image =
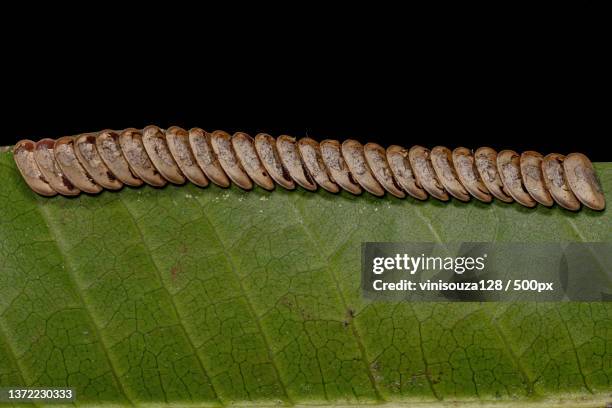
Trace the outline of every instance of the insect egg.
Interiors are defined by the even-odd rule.
[[[418,185],[410,164],[408,157],[408,151],[401,146],[393,145],[387,148],[386,153],[387,161],[394,176],[397,181],[402,187],[406,191],[413,197],[420,200],[424,200],[428,198],[428,195],[426,191]]]
[[[168,148],[164,132],[156,126],[146,126],[142,133],[142,142],[149,157],[154,166],[165,179],[175,184],[184,184],[186,180]]]
[[[63,173],[55,158],[54,149],[55,141],[47,138],[36,141],[34,152],[34,158],[42,174],[53,190],[64,196],[75,196],[80,194],[80,190],[71,183]]]
[[[500,176],[498,172],[497,161],[497,153],[494,149],[487,147],[482,147],[477,149],[474,155],[476,167],[483,182],[490,193],[502,202],[510,203],[515,200],[507,194]]]
[[[226,132],[218,130],[211,134],[211,145],[215,155],[218,159],[221,166],[224,171],[234,183],[243,189],[250,190],[253,188],[253,183],[246,173],[242,168],[237,159],[231,143],[231,136]]]
[[[571,153],[564,160],[563,165],[567,181],[572,191],[579,200],[586,206],[595,210],[603,210],[605,207],[605,197],[591,161],[583,154],[579,153]]]
[[[509,150],[502,150],[497,157],[497,167],[506,191],[508,191],[514,200],[527,207],[532,207],[536,206],[536,201],[527,192],[524,187],[520,171],[520,157],[516,152]]]
[[[563,167],[563,163],[565,156],[555,153],[551,153],[544,157],[542,164],[542,168],[544,179],[546,186],[554,200],[562,207],[571,211],[576,211],[580,209],[580,203],[568,185],[565,177],[565,173]]]
[[[470,196],[463,185],[459,181],[452,162],[452,153],[447,147],[438,146],[431,149],[431,163],[438,178],[446,190],[453,196],[461,201],[469,201]]]
[[[189,143],[196,161],[205,174],[212,182],[221,187],[226,188],[230,186],[230,181],[220,164],[212,148],[211,139],[211,135],[200,128],[193,128],[189,130]]]
[[[277,138],[276,145],[280,157],[284,167],[287,169],[290,176],[295,182],[307,190],[314,191],[317,189],[317,185],[313,181],[304,166],[297,150],[295,138],[286,135],[282,135]]]
[[[167,184],[166,179],[162,177],[153,164],[146,151],[142,141],[142,135],[140,131],[131,128],[123,131],[119,138],[121,149],[131,169],[145,182],[150,185],[157,187],[161,187]]]
[[[163,130],[156,126],[148,126],[142,130],[130,128],[122,131],[107,130],[54,140],[43,139],[36,143],[23,139],[13,148],[14,160],[27,185],[39,195],[52,196],[58,193],[65,196],[78,195],[81,191],[94,194],[104,189],[117,190],[124,185],[137,186],[146,183],[155,187],[164,187],[167,183],[182,184],[188,180],[201,187],[207,187],[210,181],[221,187],[228,187],[233,183],[246,191],[257,185],[266,190],[273,190],[277,184],[291,191],[298,185],[313,192],[320,186],[333,194],[345,190],[357,196],[365,190],[376,196],[383,196],[386,192],[400,199],[409,195],[419,200],[426,200],[430,195],[441,201],[449,201],[451,196],[461,201],[469,201],[472,196],[486,204],[495,198],[507,204],[515,201],[526,207],[534,207],[539,203],[548,207],[556,203],[564,208],[575,211],[583,205],[599,212],[605,208],[605,197],[592,164],[584,154],[572,153],[566,157],[555,153],[543,157],[539,152],[527,151],[520,154],[512,150],[504,150],[499,153],[489,147],[480,147],[475,152],[463,146],[452,150],[438,145],[430,150],[422,146],[414,146],[409,149],[394,145],[385,148],[375,143],[361,144],[358,140],[348,139],[343,142],[329,139],[318,142],[309,136],[298,139],[285,135],[275,138],[265,133],[258,133],[254,138],[240,131],[232,135],[220,130],[210,133],[196,127],[188,131],[176,126]]]
[[[165,131],[167,145],[172,156],[183,174],[193,183],[201,187],[206,187],[209,182],[203,171],[198,165],[192,152],[189,143],[189,136],[188,132],[181,128],[176,126],[173,126]]]
[[[35,192],[43,196],[54,196],[58,194],[49,184],[41,172],[35,160],[34,155],[35,144],[33,141],[25,139],[18,142],[15,146],[13,150],[14,159],[17,167],[27,185]]]
[[[289,175],[287,170],[284,168],[276,148],[276,140],[270,135],[263,133],[259,133],[254,139],[254,145],[258,156],[267,172],[274,181],[286,189],[291,190],[295,188],[295,183]]]
[[[379,183],[373,176],[364,156],[363,146],[357,140],[348,139],[343,142],[341,146],[342,155],[351,173],[357,182],[367,191],[376,196],[383,196],[385,191]]]
[[[115,132],[110,130],[106,130],[99,133],[95,139],[96,147],[98,153],[110,172],[120,181],[127,185],[136,187],[142,185],[143,181],[134,174],[129,165],[126,159],[119,143],[119,135]]]
[[[442,201],[449,201],[449,196],[438,179],[430,159],[430,151],[422,146],[413,146],[409,152],[409,160],[417,181],[419,185],[423,187],[430,195]]]
[[[385,149],[380,145],[373,143],[367,143],[364,147],[364,153],[367,164],[368,165],[377,181],[391,194],[399,198],[404,198],[406,194],[400,187],[395,179],[387,161]]]
[[[320,144],[321,153],[323,162],[329,171],[331,178],[343,189],[353,194],[357,195],[362,193],[361,187],[354,179],[341,153],[341,145],[337,140],[323,140]]]
[[[520,159],[520,169],[522,178],[524,185],[528,192],[536,201],[545,206],[552,206],[554,203],[552,197],[546,188],[543,177],[541,165],[542,163],[542,155],[537,152],[531,151],[526,151],[521,154]]]
[[[336,193],[340,190],[338,186],[332,179],[323,161],[319,144],[313,139],[306,137],[298,140],[298,151],[307,170],[318,185],[330,192]]]
[[[472,196],[483,202],[488,203],[492,201],[492,198],[491,194],[483,182],[477,169],[475,164],[475,160],[471,150],[464,147],[458,147],[452,151],[452,160],[459,180]]]
[[[99,155],[96,145],[96,136],[92,134],[84,134],[77,137],[74,142],[74,147],[75,153],[81,164],[96,183],[106,189],[113,190],[119,190],[123,185],[108,168]]]
[[[54,146],[54,153],[58,164],[66,178],[77,188],[85,193],[96,194],[102,191],[102,187],[95,182],[92,177],[88,174],[79,161],[74,150],[74,137],[67,136],[56,140]]]
[[[252,180],[261,187],[267,190],[273,190],[275,185],[259,158],[255,149],[253,139],[248,134],[241,132],[237,132],[232,138],[232,145],[239,161],[244,169]]]

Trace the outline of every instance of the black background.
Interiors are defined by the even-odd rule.
[[[414,25],[423,15],[406,15],[389,21],[394,12],[366,16],[367,20],[350,20],[342,13],[335,16],[316,15],[324,21],[301,20],[302,15],[245,25],[235,21],[223,21],[217,28],[208,21],[195,25],[185,20],[172,27],[165,21],[144,24],[140,30],[83,22],[62,33],[55,29],[5,58],[10,73],[4,76],[3,145],[22,139],[54,138],[107,128],[143,127],[150,124],[248,132],[342,139],[347,138],[408,146],[415,144],[478,147],[486,144],[497,149],[536,150],[542,153],[582,151],[595,161],[612,161],[612,155],[605,146],[610,136],[609,119],[608,48],[602,10],[590,4],[557,10],[481,10],[468,21],[454,16],[455,10],[429,10],[426,16],[431,25]],[[340,15],[350,27],[336,27]]]

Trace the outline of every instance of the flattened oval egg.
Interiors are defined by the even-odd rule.
[[[232,145],[240,163],[251,179],[259,186],[267,190],[273,190],[275,185],[272,179],[263,165],[260,160],[255,149],[253,138],[248,134],[241,132],[236,132],[232,138]]]
[[[375,143],[367,143],[364,147],[364,153],[366,161],[375,178],[386,191],[399,198],[404,198],[406,194],[395,179],[388,162],[387,162],[385,149],[381,146]]]
[[[304,166],[298,153],[295,138],[285,135],[280,135],[276,141],[276,145],[281,161],[291,177],[295,182],[304,188],[311,191],[315,191],[317,186]]]
[[[580,153],[571,153],[564,160],[563,165],[567,182],[572,191],[579,200],[586,206],[594,210],[600,211],[605,209],[605,198],[603,191],[592,164],[588,157]]]
[[[74,138],[69,136],[56,139],[54,146],[54,152],[56,160],[64,175],[75,187],[84,192],[92,194],[96,194],[102,191],[102,187],[96,183],[81,164],[76,155],[74,148]]]
[[[185,130],[177,126],[172,126],[166,130],[165,135],[168,148],[180,170],[187,179],[197,186],[204,187],[208,186],[209,182],[203,171],[197,163],[189,143],[189,133]]]
[[[143,184],[143,182],[132,170],[122,151],[119,140],[119,135],[117,132],[110,130],[106,130],[99,133],[95,140],[97,150],[100,157],[114,176],[126,185],[137,187]]]
[[[210,139],[212,148],[223,170],[232,181],[241,188],[246,190],[250,190],[254,187],[252,181],[241,166],[234,152],[231,141],[231,136],[226,132],[218,130],[211,134]]]
[[[565,176],[563,165],[565,156],[555,153],[551,153],[544,157],[542,164],[542,170],[546,186],[554,200],[562,207],[571,211],[576,211],[580,209],[580,203],[568,185]]]
[[[387,161],[392,172],[399,185],[409,194],[413,197],[420,200],[424,200],[428,198],[428,194],[423,188],[419,186],[411,167],[408,157],[408,150],[400,146],[393,145],[386,148],[386,153]]]
[[[534,151],[526,151],[521,154],[520,159],[520,169],[523,182],[526,189],[533,199],[545,206],[551,207],[554,203],[554,202],[546,187],[543,176],[541,164],[542,162],[542,155]]]
[[[460,201],[469,201],[470,196],[463,185],[460,182],[454,168],[451,151],[447,148],[442,146],[436,146],[431,151],[430,157],[432,165],[438,177],[438,179],[444,187],[445,190]]]
[[[264,133],[260,133],[254,137],[254,145],[258,156],[268,173],[276,183],[289,190],[295,189],[295,183],[283,165],[276,147],[276,140],[270,135]]]
[[[162,177],[151,161],[143,144],[141,132],[136,129],[130,128],[122,131],[119,137],[119,142],[122,152],[132,171],[141,179],[148,184],[155,187],[161,187],[167,184],[166,179]]]
[[[471,150],[464,147],[459,147],[453,150],[452,155],[453,164],[458,178],[467,191],[474,197],[483,202],[489,203],[493,200],[491,194],[483,182],[477,169],[475,164],[475,160]]]
[[[87,172],[93,179],[97,183],[104,188],[111,190],[118,190],[123,186],[123,182],[119,181],[106,165],[97,151],[96,142],[96,136],[93,134],[84,134],[77,137],[74,142],[74,147],[75,153],[78,159]]]
[[[477,149],[474,156],[476,167],[484,184],[491,194],[502,202],[510,203],[514,201],[512,197],[507,194],[504,188],[504,185],[498,172],[497,161],[497,152],[493,149],[489,147],[482,147]]]
[[[449,201],[449,196],[448,194],[438,179],[438,178],[430,160],[430,150],[418,145],[412,147],[409,151],[409,156],[410,164],[415,175],[417,182],[421,186],[431,195],[441,201]]]
[[[49,197],[57,195],[57,193],[49,184],[41,172],[35,160],[34,155],[35,144],[33,141],[25,139],[18,142],[13,149],[13,155],[15,163],[25,182],[33,191],[40,195]]]
[[[297,144],[298,150],[306,169],[314,180],[319,185],[329,192],[336,193],[339,191],[339,187],[332,179],[323,161],[321,154],[319,143],[313,139],[308,137],[300,139]]]
[[[343,189],[355,195],[358,195],[362,193],[362,188],[356,181],[350,171],[342,155],[341,149],[341,145],[337,140],[325,139],[320,144],[322,159],[327,168],[332,179]]]
[[[65,196],[75,196],[80,194],[80,190],[73,185],[63,173],[55,158],[54,150],[55,140],[46,138],[38,141],[35,146],[34,153],[34,158],[45,180],[48,182],[52,189]]]
[[[360,142],[351,139],[347,139],[342,143],[341,148],[342,155],[351,173],[357,182],[367,191],[376,196],[383,196],[385,191],[375,178],[373,177],[372,173],[367,164],[364,154],[364,149]]]
[[[160,174],[167,180],[175,184],[184,184],[186,180],[171,153],[167,144],[165,133],[157,126],[150,125],[144,128],[142,134],[142,142],[151,161]]]
[[[212,182],[221,187],[225,188],[229,187],[231,183],[230,180],[224,171],[212,147],[211,140],[211,134],[200,128],[193,128],[189,130],[189,143],[195,159],[197,163],[204,173]]]
[[[537,203],[529,194],[525,189],[521,176],[520,165],[520,156],[515,152],[511,150],[502,150],[497,157],[497,167],[506,191],[518,202],[524,206],[529,207],[535,207]]]

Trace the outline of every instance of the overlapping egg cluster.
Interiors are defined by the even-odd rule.
[[[461,146],[453,150],[440,146],[430,149],[417,145],[409,149],[395,145],[385,148],[375,143],[362,144],[350,139],[341,143],[335,140],[316,141],[308,137],[297,140],[289,136],[274,137],[262,133],[253,138],[242,132],[231,135],[223,131],[207,132],[196,127],[188,131],[174,126],[166,130],[151,125],[141,130],[131,128],[120,131],[105,130],[101,132],[57,139],[23,140],[16,144],[13,151],[17,167],[32,190],[43,196],[73,196],[82,193],[96,194],[104,189],[117,190],[126,185],[136,187],[145,183],[159,188],[168,183],[182,184],[188,181],[204,188],[211,182],[226,188],[232,182],[247,191],[256,185],[267,190],[273,190],[276,184],[290,190],[298,185],[314,192],[319,186],[335,194],[343,189],[353,194],[360,194],[364,190],[379,197],[387,192],[399,198],[409,196],[425,201],[430,195],[445,202],[452,196],[461,201],[468,201],[473,197],[484,202],[491,202],[494,197],[505,202],[515,201],[527,207],[551,206],[555,203],[569,210],[579,210],[582,204],[594,210],[604,210],[605,198],[590,160],[581,153],[573,153],[566,156],[554,153],[544,156],[532,150],[519,154],[511,150],[496,151],[488,147],[482,147],[474,151]]]

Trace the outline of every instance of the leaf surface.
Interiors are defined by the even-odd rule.
[[[588,404],[612,393],[612,305],[608,303],[367,303],[360,294],[360,244],[366,241],[506,241],[511,242],[612,241],[611,211],[570,213],[557,207],[529,209],[496,201],[492,204],[404,200],[319,192],[222,189],[212,186],[203,190],[192,185],[131,189],[75,198],[40,198],[30,191],[21,179],[9,153],[0,154],[0,387],[74,387],[78,404],[159,404],[226,405],[247,403],[276,404],[436,403],[442,401],[500,401],[517,402],[564,398]],[[612,191],[612,163],[600,163],[595,166],[606,192]]]

